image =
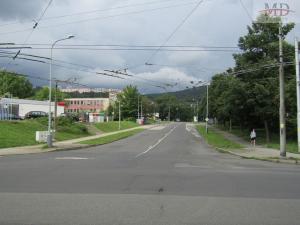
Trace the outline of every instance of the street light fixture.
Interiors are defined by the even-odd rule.
[[[48,147],[52,147],[52,141],[51,124],[51,107],[52,89],[52,63],[53,53],[53,49],[58,42],[74,38],[76,36],[72,35],[69,35],[69,36],[65,38],[59,39],[54,42],[53,43],[51,47],[50,58],[50,63],[49,80],[49,104],[48,121],[48,126],[47,143]]]

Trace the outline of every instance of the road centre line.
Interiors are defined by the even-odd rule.
[[[157,146],[172,133],[178,126],[177,124],[175,127],[174,127],[160,139],[153,145],[149,146],[149,148],[145,151],[141,153],[140,153],[134,157],[137,158],[145,154],[146,154]]]
[[[57,157],[54,159],[63,160],[86,160],[91,158],[77,157]]]

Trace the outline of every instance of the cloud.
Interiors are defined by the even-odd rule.
[[[18,21],[26,20],[30,20],[37,17],[42,9],[48,1],[49,0],[27,0],[22,2],[19,0],[1,0],[0,14],[0,18],[2,21],[15,20],[20,20]]]
[[[53,26],[35,30],[28,41],[29,44],[51,44],[56,40],[71,34],[76,35],[74,39],[66,41],[61,44],[90,45],[112,44],[139,45],[161,45],[195,5],[189,5],[129,15],[130,12],[150,9],[184,3],[183,0],[164,1],[138,0],[125,1],[121,0],[87,0],[83,1],[63,0],[54,0],[44,18],[55,17],[59,18],[42,20],[39,27],[48,26]],[[145,63],[153,52],[147,51],[113,51],[79,50],[65,50],[55,49],[54,54],[55,59],[88,66],[90,71],[109,69],[132,68],[130,72],[141,78],[145,78],[157,82],[169,82],[173,83],[180,82],[174,89],[185,88],[185,84],[198,79],[210,79],[216,72],[220,72],[233,65],[232,53],[212,52],[159,52],[152,58],[151,63],[170,65],[163,67],[145,67]],[[236,46],[239,38],[247,32],[246,27],[249,23],[249,18],[237,0],[214,0],[205,2],[172,37],[166,45],[230,46]],[[33,25],[32,18],[38,17],[47,4],[49,0],[0,0],[0,42],[8,42],[23,43]],[[93,73],[87,73],[80,70],[72,70],[54,67],[53,72],[57,78],[62,79],[73,77],[79,78],[78,82],[95,87],[117,87],[121,88],[128,84],[135,84],[149,92],[160,91],[160,89],[156,88],[141,80],[120,80],[113,78],[97,76]],[[39,64],[22,60],[10,61],[4,58],[0,58],[0,65],[21,73],[47,78],[49,73],[49,66],[45,64]],[[49,57],[51,50],[47,49],[34,49],[22,50],[23,53],[34,54]],[[95,19],[70,25],[57,26],[65,23],[80,20],[116,15],[118,14],[128,14],[104,19]],[[57,17],[87,11],[95,11],[90,14],[83,14],[67,17]],[[2,26],[9,21],[20,21],[15,24],[8,26]],[[142,6],[132,6],[138,4],[156,2]],[[114,8],[128,5],[133,7]],[[40,84],[37,80],[33,80],[35,84]],[[300,35],[299,28],[295,34]],[[19,66],[13,66],[16,62]],[[2,34],[10,31],[14,32]]]

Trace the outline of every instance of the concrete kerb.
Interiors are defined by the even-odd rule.
[[[31,154],[46,153],[58,151],[63,151],[78,150],[89,147],[93,147],[100,146],[96,144],[92,145],[84,144],[79,144],[79,142],[84,141],[83,138],[78,138],[80,139],[75,139],[66,141],[58,142],[59,143],[65,143],[74,141],[75,142],[69,144],[69,146],[63,147],[55,146],[52,148],[42,148],[46,145],[23,146],[23,147],[28,148],[32,147],[32,148],[36,149],[36,151],[26,152],[22,152],[22,151],[9,154],[2,154],[5,152],[1,152],[1,148],[0,151],[0,157],[3,157],[15,155],[24,155]],[[118,133],[122,133],[142,128],[145,130],[153,128],[157,126],[159,126],[162,124],[155,124],[153,125],[148,125],[141,127],[136,127],[119,131],[107,133],[100,135],[89,136],[84,138],[86,140],[91,140],[107,136],[113,135]]]
[[[275,163],[279,163],[292,164],[299,165],[299,159],[290,158],[274,157],[266,157],[250,156],[246,156],[238,153],[231,150],[227,150],[225,149],[219,148],[209,145],[210,147],[215,149],[216,150],[221,153],[225,153],[233,155],[241,158],[242,159],[248,159],[264,161]],[[239,149],[237,150],[241,150],[243,149]]]

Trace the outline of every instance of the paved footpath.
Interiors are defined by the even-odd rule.
[[[230,140],[244,146],[244,149],[240,151],[229,151],[232,153],[239,156],[247,158],[276,158],[280,157],[279,152],[279,150],[270,148],[268,148],[258,145],[254,148],[251,144],[240,137],[237,136],[233,134],[216,128],[213,128],[223,135],[226,139]],[[287,154],[287,159],[291,158],[300,160],[300,154],[288,153]]]
[[[9,148],[4,148],[0,149],[0,157],[2,156],[15,155],[30,154],[41,153],[50,152],[59,150],[63,150],[76,149],[84,147],[88,147],[88,145],[84,144],[80,144],[79,142],[95,139],[115,134],[125,132],[142,128],[145,129],[151,129],[159,125],[156,125],[158,124],[154,125],[147,125],[140,127],[140,126],[132,128],[114,132],[104,133],[91,136],[74,139],[59,142],[55,142],[53,148],[47,148],[43,147],[46,145],[40,145],[24,146]]]

